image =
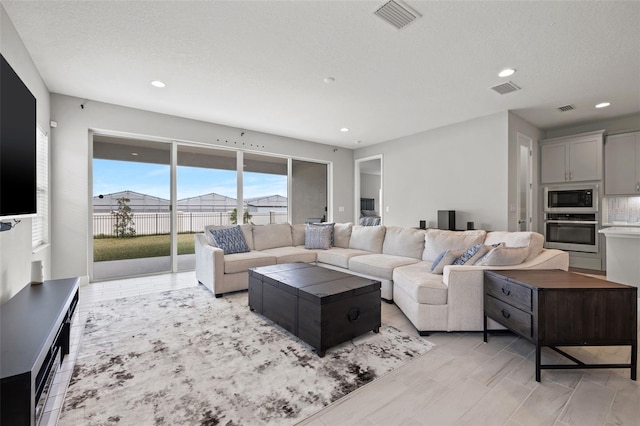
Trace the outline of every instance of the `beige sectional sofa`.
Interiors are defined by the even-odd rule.
[[[219,298],[225,293],[248,289],[248,272],[250,268],[288,262],[315,262],[320,266],[344,271],[381,281],[381,298],[396,303],[421,334],[427,334],[431,331],[480,331],[483,326],[483,270],[488,269],[568,269],[568,253],[559,250],[543,249],[543,235],[533,232],[506,232],[422,230],[391,226],[354,226],[350,223],[335,223],[333,227],[333,243],[329,249],[305,249],[305,225],[280,224],[259,226],[240,225],[249,252],[225,254],[210,235],[210,230],[221,227],[207,227],[204,233],[195,235],[196,267],[196,278]],[[476,257],[466,264],[460,265],[449,264],[454,258],[460,262],[461,252],[470,257],[473,249],[477,249]],[[479,259],[486,264],[469,264]],[[438,267],[433,274],[432,267],[436,260]]]

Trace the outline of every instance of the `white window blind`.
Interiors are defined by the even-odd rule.
[[[37,167],[37,216],[32,219],[32,245],[34,249],[41,245],[48,243],[49,238],[48,221],[49,205],[48,174],[48,135],[37,126],[36,131],[37,139],[36,143]]]

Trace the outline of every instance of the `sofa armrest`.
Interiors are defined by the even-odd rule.
[[[224,267],[224,251],[220,248],[209,245],[205,238],[204,234],[201,233],[194,236],[196,263],[196,276],[197,280],[211,290],[216,295],[216,282],[223,283]]]
[[[448,326],[450,330],[482,330],[484,290],[484,270],[534,269],[557,269],[568,270],[569,255],[565,251],[553,249],[543,249],[539,255],[532,259],[521,264],[509,266],[478,266],[448,265],[444,267],[443,276],[443,282],[448,288],[447,299],[448,309]]]

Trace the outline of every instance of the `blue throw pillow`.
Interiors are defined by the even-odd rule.
[[[223,250],[225,255],[227,254],[242,253],[250,251],[247,244],[241,229],[240,226],[228,227],[230,228],[215,229],[209,230],[217,246]]]
[[[483,244],[477,244],[473,246],[464,251],[464,253],[458,258],[453,262],[453,265],[463,265],[471,258],[482,248]]]

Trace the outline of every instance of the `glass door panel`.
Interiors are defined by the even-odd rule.
[[[242,190],[243,210],[242,216],[237,215],[236,223],[251,223],[259,225],[288,222],[288,209],[289,205],[287,196],[288,162],[286,158],[273,157],[248,153],[243,154],[243,186]]]
[[[327,165],[322,163],[318,163],[299,160],[292,160],[292,201],[291,205],[292,215],[292,224],[299,224],[326,221],[327,217]]]
[[[195,270],[195,262],[194,233],[203,232],[206,225],[232,225],[234,211],[237,207],[237,189],[236,152],[232,151],[183,145],[179,145],[177,149],[177,198],[178,270]]]
[[[170,172],[171,144],[94,135],[93,143],[93,280],[100,280],[171,271]]]

